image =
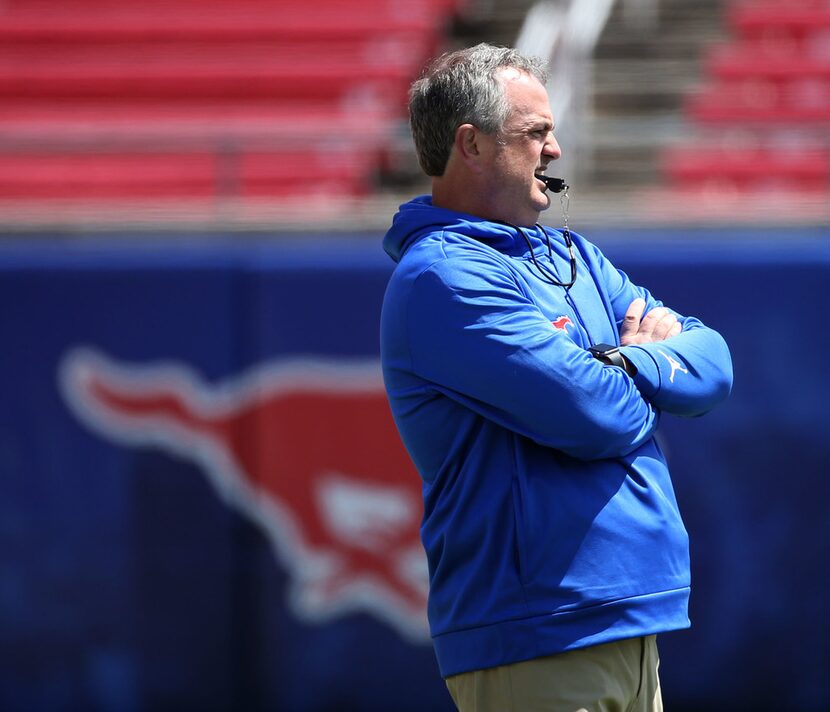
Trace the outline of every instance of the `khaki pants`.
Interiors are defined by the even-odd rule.
[[[517,663],[464,673],[447,678],[446,683],[452,697],[460,712],[659,712],[663,710],[658,674],[659,660],[655,636],[623,640]]]

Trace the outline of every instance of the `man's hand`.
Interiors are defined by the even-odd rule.
[[[620,332],[620,342],[622,346],[629,345],[659,342],[681,333],[682,326],[674,315],[665,307],[654,308],[643,317],[646,304],[645,300],[639,298],[632,301],[625,315]]]

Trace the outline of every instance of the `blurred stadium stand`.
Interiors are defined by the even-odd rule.
[[[709,47],[703,58],[703,85],[686,96],[683,109],[697,137],[667,149],[662,157],[662,170],[672,188],[702,197],[721,196],[725,205],[758,202],[777,195],[779,200],[791,200],[801,211],[803,203],[827,206],[830,200],[830,2],[825,0],[744,0],[729,5],[725,20],[727,35],[724,40]]]
[[[279,0],[173,0],[166,2],[124,3],[113,0],[9,0],[0,4],[0,96],[5,108],[0,119],[0,197],[4,221],[82,221],[120,214],[126,221],[155,213],[175,222],[176,215],[210,223],[217,218],[217,206],[227,209],[238,203],[292,204],[300,197],[305,210],[311,200],[318,214],[341,198],[367,195],[404,109],[407,86],[427,58],[437,50],[456,0],[363,1],[359,3],[317,2],[311,12],[304,2]]]
[[[108,0],[4,0],[0,10],[0,230],[31,230],[123,228],[222,230],[348,230],[385,227],[397,203],[428,188],[414,158],[405,117],[405,90],[431,54],[481,41],[515,45],[532,0],[368,0],[356,4],[324,0],[310,12],[300,0],[172,0],[134,4]],[[563,75],[583,101],[561,113],[555,86],[550,87],[565,153],[561,166],[573,187],[571,213],[577,224],[830,222],[830,64],[830,4],[824,0],[618,0],[586,58],[573,51],[573,25],[562,25],[564,52],[553,59],[572,68]],[[537,2],[562,18],[570,0]],[[555,207],[546,218],[554,224],[560,219]],[[580,3],[589,10],[604,3]]]

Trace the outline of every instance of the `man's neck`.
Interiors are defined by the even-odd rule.
[[[432,184],[432,202],[434,206],[466,214],[489,219],[487,207],[482,199],[482,191],[474,183],[461,185],[457,179],[443,176],[439,178],[434,178]]]

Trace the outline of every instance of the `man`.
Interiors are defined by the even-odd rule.
[[[662,412],[696,417],[729,395],[732,377],[729,353],[722,337],[693,318],[677,315],[634,284],[583,237],[535,224],[551,200],[541,175],[560,155],[542,65],[509,49],[483,45],[438,57],[410,92],[411,126],[421,166],[432,179],[432,193],[402,205],[383,244],[397,263],[384,299],[381,329],[382,363],[390,405],[403,440],[423,480],[424,511],[421,532],[430,568],[429,621],[440,670],[461,712],[661,710],[655,634],[688,626],[689,566],[688,543],[665,460],[654,435]]]

